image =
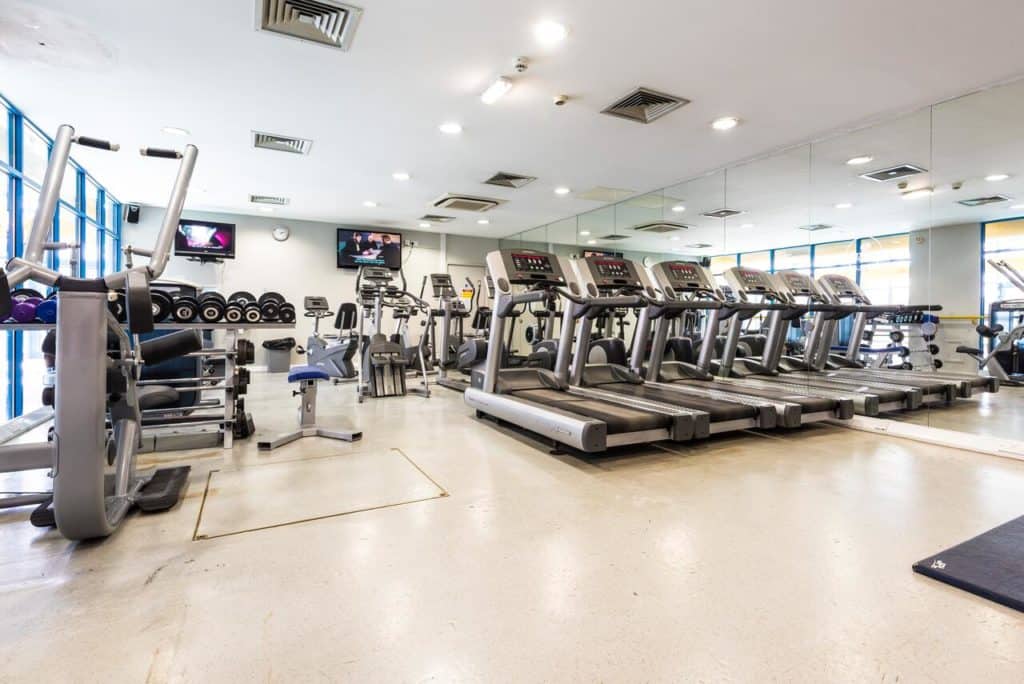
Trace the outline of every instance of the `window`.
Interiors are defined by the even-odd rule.
[[[82,252],[81,256],[84,268],[84,273],[85,277],[97,277],[102,275],[101,252],[100,237],[101,229],[90,221],[86,223],[84,244],[82,246]]]
[[[22,130],[23,136],[23,165],[21,170],[25,176],[38,184],[42,182],[47,164],[49,152],[49,146],[46,140],[30,126],[23,126]]]
[[[119,242],[115,234],[110,232],[104,232],[103,236],[103,251],[104,275],[117,270],[118,258]]]
[[[768,251],[755,252],[742,254],[739,256],[740,266],[766,271],[771,271],[772,257],[772,253],[769,249]]]
[[[58,216],[58,228],[61,242],[78,242],[78,214],[65,205],[61,204]],[[70,250],[62,250],[54,255],[59,271],[64,274],[77,276],[81,273],[72,271],[72,255]]]
[[[737,255],[732,254],[717,256],[711,258],[711,272],[715,275],[719,275],[728,269],[738,265]]]
[[[983,258],[985,262],[983,266],[983,307],[985,314],[993,302],[1024,297],[1024,293],[997,271],[988,265],[988,260],[1003,261],[1024,274],[1024,220],[1010,220],[983,224],[982,233]],[[1000,320],[988,321],[989,324],[1001,324],[1008,330],[1014,326],[1010,313],[1004,313]]]
[[[6,107],[0,102],[0,163],[10,164],[10,114]]]
[[[69,163],[64,173],[61,186],[60,199],[74,207],[78,207],[78,174],[77,170],[73,165]]]
[[[93,180],[87,178],[85,184],[85,212],[87,216],[97,222],[100,220],[99,213],[99,194],[98,187]]]
[[[873,304],[908,304],[910,288],[910,265],[909,234],[864,238],[860,240],[860,285]]]
[[[46,367],[42,352],[42,343],[47,331],[26,331],[14,333],[21,337],[21,358],[18,376],[21,382],[22,395],[21,400],[21,413],[26,413],[42,407],[42,393],[46,376]]]
[[[818,275],[823,268],[831,271],[832,267],[843,266],[855,266],[857,262],[857,252],[855,240],[819,244],[814,246],[813,267]]]
[[[113,201],[112,201],[108,195],[105,199],[104,206],[103,225],[108,228],[114,228],[117,224],[117,214],[116,216],[117,209]]]
[[[806,274],[810,274],[811,270],[811,255],[810,246],[801,246],[775,250],[774,255],[774,271],[791,270],[797,270]]]
[[[11,199],[11,178],[6,174],[0,172],[0,259],[5,263],[11,257],[10,250],[11,243],[10,236],[12,227],[9,203]]]

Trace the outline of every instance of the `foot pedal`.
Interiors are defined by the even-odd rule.
[[[157,470],[147,483],[141,489],[135,499],[135,505],[144,512],[159,512],[167,510],[175,506],[182,498],[191,468],[191,466],[182,466]]]
[[[30,515],[30,521],[33,526],[47,528],[56,527],[55,515],[51,506],[52,498],[34,509]]]

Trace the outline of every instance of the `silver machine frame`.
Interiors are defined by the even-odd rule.
[[[49,468],[53,482],[52,505],[58,531],[68,539],[79,540],[109,536],[118,528],[149,478],[136,473],[136,459],[141,439],[141,419],[134,386],[143,360],[122,327],[107,309],[107,292],[57,289],[58,321],[56,328],[56,384],[53,439],[49,442],[0,446],[0,473]],[[59,286],[64,277],[42,264],[72,143],[115,151],[118,145],[76,135],[71,125],[61,125],[57,131],[42,186],[39,205],[22,257],[9,260],[5,270],[9,287],[31,280],[49,286]],[[160,276],[166,267],[198,153],[196,146],[186,145],[184,152],[142,148],[142,156],[180,159],[179,168],[149,263],[104,276],[107,291],[125,287],[130,291],[148,290],[149,282]],[[119,400],[110,404],[111,435],[107,428],[108,332],[117,336],[121,359],[114,363],[126,381],[127,390]],[[33,494],[0,501],[2,507],[45,502],[51,494]],[[108,459],[113,457],[114,487],[112,495],[106,494],[105,481]]]

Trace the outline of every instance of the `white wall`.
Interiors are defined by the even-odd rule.
[[[343,224],[288,220],[278,218],[186,211],[185,218],[217,221],[236,224],[236,258],[220,264],[202,264],[173,256],[163,277],[187,280],[225,294],[240,290],[250,291],[258,296],[267,291],[277,291],[297,307],[298,319],[295,331],[256,331],[250,337],[257,346],[257,364],[263,364],[262,340],[293,335],[302,345],[312,330],[311,320],[302,316],[303,297],[309,295],[326,295],[332,308],[343,302],[355,300],[355,271],[338,269],[336,263],[336,229]],[[402,230],[404,241],[404,270],[410,291],[418,295],[423,276],[446,268],[448,263],[483,266],[486,253],[498,248],[498,240],[457,236],[445,236],[447,259],[441,250],[442,238],[441,234]],[[147,249],[152,246],[163,215],[163,209],[143,206],[138,225],[125,224],[125,241]],[[276,242],[271,235],[274,226],[287,225],[291,230],[291,237],[285,242]],[[389,333],[393,327],[391,320],[385,320],[386,329]],[[419,325],[412,327],[413,334],[420,330]],[[365,229],[379,231],[380,226]],[[293,356],[293,364],[301,359]]]

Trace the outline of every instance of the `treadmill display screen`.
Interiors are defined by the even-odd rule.
[[[750,269],[737,268],[735,271],[741,283],[749,290],[755,290],[762,291],[770,289],[763,272]]]
[[[704,280],[697,264],[681,262],[670,263],[668,267],[671,276],[675,282],[688,285],[695,287],[700,286]]]
[[[630,278],[630,271],[626,262],[621,260],[597,259],[593,262],[597,272],[602,278]]]
[[[803,274],[790,272],[780,274],[784,282],[789,289],[795,293],[800,294],[807,294],[813,291],[810,282],[810,278]]]
[[[555,272],[548,256],[535,254],[523,253],[514,253],[511,255],[515,270],[521,273],[554,275]]]
[[[832,274],[823,276],[822,277],[838,295],[853,296],[857,295],[856,287],[849,278],[841,275]]]

